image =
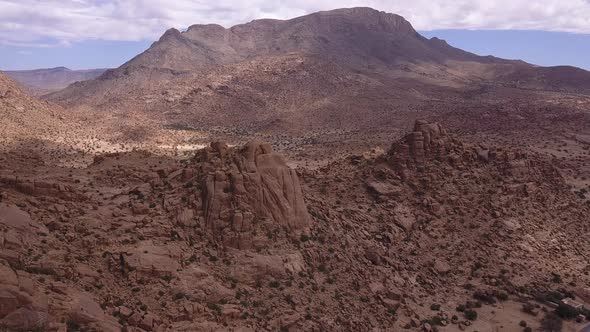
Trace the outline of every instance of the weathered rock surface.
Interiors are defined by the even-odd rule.
[[[135,247],[124,250],[121,254],[122,259],[125,265],[124,268],[132,272],[135,272],[154,275],[160,277],[173,275],[180,267],[179,261],[181,254],[180,248],[175,245],[167,245],[163,246],[155,245],[149,242],[144,242]]]
[[[555,170],[553,161],[534,152],[524,154],[515,147],[488,147],[468,140],[462,143],[439,125],[418,122],[412,133],[387,154],[374,153],[335,160],[323,166],[292,169],[265,144],[253,142],[239,149],[218,142],[192,156],[169,158],[142,152],[108,154],[86,169],[50,169],[46,166],[27,171],[13,165],[28,182],[59,183],[73,193],[83,193],[88,200],[80,200],[74,195],[36,194],[0,180],[0,330],[93,331],[341,331],[414,330],[439,327],[432,322],[440,322],[450,331],[467,327],[465,315],[454,308],[472,301],[480,289],[492,295],[507,294],[508,302],[492,306],[472,307],[480,314],[473,326],[484,330],[487,323],[505,313],[524,315],[515,300],[535,296],[537,291],[552,292],[588,285],[586,258],[590,253],[582,234],[587,231],[588,207],[578,201]],[[533,326],[543,317],[522,316]],[[563,282],[557,283],[550,273],[558,273]],[[503,325],[509,329],[517,326],[518,321]],[[4,174],[17,174],[3,168]]]
[[[390,162],[395,169],[402,172],[406,169],[421,165],[428,158],[438,157],[447,152],[451,144],[451,140],[446,131],[439,123],[429,123],[419,119],[415,124],[413,131],[409,133],[400,141],[393,144],[389,152],[390,156]]]
[[[35,311],[26,307],[22,307],[18,309],[13,311],[0,320],[0,326],[14,331],[23,330],[25,331],[43,328],[47,324],[48,318],[48,314],[44,312]]]
[[[407,232],[411,231],[413,227],[416,222],[416,219],[411,209],[404,205],[398,205],[393,210],[394,214],[394,218],[395,222]]]
[[[46,303],[46,299],[43,294],[39,294],[36,290],[33,281],[27,277],[18,275],[5,261],[0,261],[0,328],[31,330],[29,329],[41,328],[46,325],[48,318]]]
[[[288,167],[283,157],[272,151],[270,145],[257,142],[250,142],[240,149],[227,147],[224,143],[211,143],[211,148],[204,149],[197,158],[201,162],[202,176],[202,206],[206,227],[225,243],[231,246],[243,248],[251,246],[254,229],[262,224],[282,227],[291,232],[306,232],[310,225],[310,218],[305,203],[296,171]]]
[[[438,123],[430,123],[419,119],[415,124],[413,131],[391,146],[387,158],[388,163],[402,179],[411,182],[420,182],[422,186],[427,186],[434,176],[441,176],[453,169],[462,170],[478,163],[486,164],[491,163],[497,165],[506,175],[520,177],[524,177],[532,171],[544,171],[555,172],[550,169],[534,169],[534,161],[530,160],[524,152],[507,149],[491,149],[458,141],[453,137]],[[438,171],[434,170],[433,166],[430,162],[441,163]],[[433,171],[427,171],[424,167],[430,167]]]
[[[14,188],[23,193],[34,196],[41,196],[60,197],[68,199],[75,198],[83,201],[85,198],[82,194],[73,192],[71,187],[63,185],[58,182],[42,181],[32,181],[28,179],[15,176],[7,177],[9,176],[0,176],[0,183]]]
[[[13,205],[0,204],[0,227],[3,231],[3,241],[0,242],[0,246],[8,249],[21,248],[19,247],[32,241],[40,235],[47,235],[48,231],[45,226],[34,221],[33,221],[28,213]]]

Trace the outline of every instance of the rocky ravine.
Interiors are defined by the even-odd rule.
[[[583,293],[588,281],[590,249],[580,235],[589,233],[586,217],[590,209],[570,193],[552,163],[539,154],[462,143],[437,124],[418,122],[413,130],[386,153],[373,152],[338,161],[318,170],[292,169],[267,145],[254,141],[240,148],[215,143],[188,159],[178,160],[137,152],[103,155],[85,169],[52,168],[15,152],[2,154],[0,173],[0,279],[0,324],[9,330],[183,331],[318,330],[368,330],[433,329],[486,331],[504,326],[509,331],[521,331],[520,320],[535,328],[541,325],[547,301]],[[528,303],[537,317],[521,312],[522,303]]]

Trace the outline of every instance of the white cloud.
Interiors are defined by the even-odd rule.
[[[116,40],[152,40],[157,38],[169,27],[185,28],[194,23],[218,23],[227,27],[259,18],[289,18],[317,11],[343,7],[366,6],[402,15],[412,23],[417,30],[452,29],[522,29],[590,33],[590,2],[586,0],[376,0],[248,0],[30,0],[0,0],[0,43],[14,45],[62,46],[76,41],[93,39]],[[49,44],[48,39],[57,41]]]

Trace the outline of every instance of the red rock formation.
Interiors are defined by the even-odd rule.
[[[247,144],[241,149],[229,148],[226,144],[217,142],[201,152],[198,158],[203,162],[201,178],[202,186],[202,208],[206,226],[227,245],[238,247],[250,247],[255,226],[270,223],[276,226],[280,226],[292,232],[306,231],[309,226],[310,220],[296,172],[288,166],[282,156],[272,151],[270,145],[254,141]]]
[[[0,184],[11,187],[20,192],[33,196],[43,196],[58,197],[68,199],[86,200],[86,199],[81,193],[74,193],[70,187],[57,182],[50,182],[35,180],[35,181],[25,178],[20,178],[16,176],[12,176],[4,177],[0,176]]]
[[[423,120],[418,120],[415,124],[413,132],[408,133],[401,141],[394,143],[390,151],[391,155],[398,159],[410,159],[418,163],[422,163],[426,157],[437,155],[445,151],[446,146],[449,144],[450,140],[445,129],[438,123],[429,123]]]
[[[411,169],[424,163],[426,159],[437,158],[451,149],[452,140],[447,134],[446,130],[439,123],[429,123],[423,120],[417,120],[413,131],[409,133],[401,140],[393,144],[389,152],[390,158],[390,163],[396,171],[404,177],[407,169]]]

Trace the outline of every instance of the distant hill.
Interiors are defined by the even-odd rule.
[[[106,69],[72,70],[65,67],[58,67],[54,68],[16,71],[5,71],[4,73],[11,77],[30,90],[33,94],[43,94],[56,91],[62,89],[75,82],[93,79],[101,75]]]

